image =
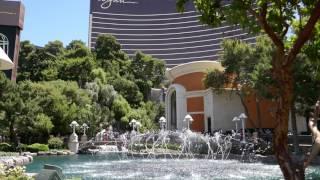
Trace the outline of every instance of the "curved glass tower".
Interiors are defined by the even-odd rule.
[[[110,34],[115,36],[122,46],[122,49],[131,56],[138,50],[155,57],[166,61],[167,67],[173,67],[177,65],[194,61],[205,60],[217,60],[221,49],[220,44],[223,39],[228,38],[235,38],[244,40],[248,42],[255,43],[255,38],[244,31],[240,27],[226,24],[220,27],[215,28],[211,28],[199,22],[199,15],[192,4],[188,4],[183,14],[177,12],[176,7],[176,0],[91,0],[90,17],[89,47],[94,48],[96,39],[99,34]]]

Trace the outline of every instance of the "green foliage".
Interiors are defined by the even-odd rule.
[[[1,152],[0,150],[0,157],[3,157],[12,156],[10,157],[15,156],[19,156],[19,153],[13,152]]]
[[[135,119],[140,122],[142,126],[139,129],[140,132],[143,132],[147,130],[148,129],[154,129],[152,121],[149,117],[146,110],[142,108],[138,108],[140,109],[135,109],[131,110],[129,114],[127,115],[127,119],[130,120]]]
[[[80,40],[73,40],[75,41],[71,41],[66,47],[67,53],[66,51],[65,57],[68,58],[82,58],[90,56],[91,54],[90,50],[87,47],[85,43]]]
[[[222,48],[224,49],[223,54],[220,59],[222,61],[222,65],[226,68],[224,72],[214,71],[209,71],[204,81],[205,87],[211,87],[216,90],[221,91],[226,83],[232,83],[237,86],[232,88],[238,90],[239,85],[244,88],[239,89],[244,96],[248,95],[248,88],[252,90],[260,97],[270,97],[270,88],[273,83],[272,78],[271,72],[271,68],[272,54],[274,50],[272,45],[269,39],[263,36],[257,38],[256,46],[252,46],[244,42],[237,40],[224,40],[222,44]]]
[[[296,103],[298,113],[304,115],[308,115],[309,111],[313,111],[311,107],[312,107],[319,97],[320,81],[320,50],[319,52],[320,46],[320,24],[318,23],[315,28],[314,35],[310,41],[306,45],[303,49],[301,54],[297,58],[296,62],[294,65],[295,83],[295,87],[294,87]],[[295,31],[299,31],[299,22],[297,22],[296,29]]]
[[[63,55],[65,51],[63,44],[61,41],[56,40],[56,41],[49,42],[49,43],[45,45],[44,50],[51,55],[55,56],[56,57]]]
[[[204,23],[214,27],[221,25],[225,21],[232,24],[240,24],[244,28],[252,32],[258,32],[266,27],[263,23],[262,18],[265,18],[265,23],[266,21],[268,27],[270,27],[281,40],[284,40],[289,28],[297,17],[305,17],[309,15],[315,6],[317,1],[277,1],[255,0],[254,1],[242,0],[228,1],[229,5],[225,7],[225,2],[220,0],[177,0],[177,9],[181,12],[185,11],[185,4],[190,1],[193,2],[201,16],[200,15],[200,20]],[[302,27],[306,24],[303,24],[299,27]],[[293,33],[299,34],[299,31]],[[259,17],[261,19],[256,19]]]
[[[0,179],[3,180],[31,180],[34,178],[29,177],[26,175],[25,174],[25,167],[19,167],[19,166],[12,168],[8,168],[5,166],[1,164],[0,165]]]
[[[169,144],[168,143],[167,148],[171,150],[176,150],[177,151],[181,150],[181,146],[178,144]],[[164,148],[164,147],[163,146],[163,148]]]
[[[100,124],[106,124],[110,123],[112,119],[112,115],[111,108],[114,101],[117,95],[117,94],[113,87],[110,85],[95,82],[91,83],[87,83],[85,87],[89,95],[92,100],[92,104],[88,106],[87,106],[91,114],[87,117],[91,120],[89,124],[90,128],[89,130],[93,130],[92,132],[100,127]]]
[[[132,106],[137,107],[139,106],[143,99],[143,94],[139,91],[139,87],[134,82],[124,78],[118,78],[113,80],[112,79],[111,85],[113,85],[114,89],[128,101]]]
[[[0,143],[0,151],[7,152],[12,152],[14,150],[12,146],[10,144],[6,143]]]
[[[145,101],[149,98],[149,96],[152,87],[160,87],[160,86],[164,79],[165,71],[165,66],[164,61],[153,58],[152,56],[146,55],[140,52],[137,52],[135,56],[130,65],[130,68],[134,77],[134,80],[137,85],[142,93]]]
[[[14,84],[4,78],[0,78],[0,107],[4,107],[0,110],[0,134],[11,137],[11,141],[17,142],[18,135],[22,143],[29,144],[37,142],[46,143],[51,135],[62,136],[69,134],[71,130],[68,125],[74,120],[81,124],[85,122],[89,125],[88,135],[94,135],[101,125],[114,124],[121,130],[127,128],[129,120],[128,114],[132,111],[144,113],[143,118],[145,122],[145,127],[153,127],[146,119],[153,123],[155,116],[159,116],[155,109],[159,106],[163,115],[163,105],[146,105],[151,91],[151,87],[161,87],[165,72],[164,62],[139,52],[131,59],[121,50],[121,46],[113,36],[103,35],[98,37],[95,49],[92,53],[82,41],[75,40],[69,43],[65,48],[60,41],[49,42],[44,48],[39,48],[27,41],[21,43],[18,79],[18,84]],[[150,108],[144,112],[142,108]]]
[[[31,152],[38,152],[42,151],[40,152],[45,152],[49,151],[49,149],[48,145],[44,144],[34,143],[36,144],[29,145],[27,146],[27,150]]]
[[[16,92],[18,92],[18,88],[16,87],[14,83],[7,79],[3,73],[0,73],[0,111],[2,115],[0,120],[0,128],[2,129],[1,133],[5,133],[2,135],[6,135],[9,136],[11,142],[15,144],[17,144],[17,138],[14,129],[17,125],[18,118],[17,120],[17,118],[19,114],[24,108],[25,107],[21,96]]]
[[[218,93],[225,92],[225,85],[231,85],[232,88],[239,97],[244,108],[246,114],[250,114],[247,105],[244,101],[245,98],[250,95],[255,95],[256,99],[257,116],[259,127],[261,127],[261,112],[258,104],[260,100],[273,97],[271,86],[274,85],[271,71],[272,69],[272,54],[274,50],[271,41],[266,37],[262,36],[257,38],[255,47],[239,40],[224,40],[222,44],[223,53],[220,59],[225,68],[224,72],[216,71],[209,71],[204,80],[205,87],[210,87]],[[253,122],[249,119],[250,123],[257,127]]]
[[[146,129],[154,129],[159,128],[158,125],[160,117],[165,116],[165,104],[161,103],[157,103],[149,101],[145,103],[144,103],[141,108],[145,110],[148,117],[149,120],[150,118],[150,125],[149,123],[146,127]]]
[[[32,44],[28,41],[25,41],[21,43],[21,50],[19,51],[23,52],[19,54],[19,68],[17,80],[20,81],[24,80],[28,80],[37,81],[45,80],[49,77],[43,77],[43,74],[50,74],[50,78],[56,78],[56,74],[54,66],[53,66],[57,57],[52,55],[43,48],[44,49],[37,48]],[[48,70],[52,68],[54,69],[50,70]]]
[[[95,68],[97,69],[93,69],[91,74],[92,78],[90,79],[92,79],[96,82],[98,82],[102,84],[107,84],[108,80],[109,74],[106,72],[101,68]]]
[[[127,115],[130,111],[131,113],[131,108],[128,102],[120,95],[118,95],[114,101],[113,103],[112,110],[114,114],[114,117],[118,124],[126,126],[129,122],[129,118],[128,120]]]
[[[74,120],[76,120],[80,123],[84,122],[84,121],[90,112],[87,108],[87,104],[91,104],[91,100],[87,91],[83,90],[78,87],[77,83],[73,82],[57,81],[51,81],[53,82],[48,82],[34,83],[30,85],[33,87],[34,92],[34,96],[39,98],[39,104],[42,104],[43,111],[46,115],[52,118],[53,126],[54,124],[53,134],[62,134],[70,132],[69,124]]]
[[[159,118],[162,116],[164,116],[164,105],[158,104],[151,102],[147,102],[137,109],[132,109],[127,115],[126,119],[130,120],[135,119],[141,123],[142,127],[140,127],[140,131],[144,132],[145,131],[159,128],[158,125]]]
[[[18,90],[15,92],[14,97],[18,97],[23,106],[20,110],[16,108],[15,112],[11,115],[14,120],[14,128],[17,128],[14,134],[20,135],[22,143],[43,142],[47,142],[47,138],[49,137],[49,133],[65,135],[71,130],[67,127],[72,120],[80,120],[79,123],[84,122],[85,119],[90,112],[87,108],[87,104],[91,104],[91,100],[88,93],[84,90],[80,89],[76,82],[54,81],[49,82],[43,82],[39,83],[25,82],[16,85]],[[7,116],[10,111],[6,110],[4,118],[7,122],[11,119]],[[10,124],[4,124],[6,129],[7,127],[10,131]],[[7,107],[9,103],[4,102],[6,105]]]
[[[61,149],[63,147],[63,143],[62,139],[58,137],[53,137],[52,135],[48,141],[48,145],[50,149]]]
[[[91,80],[91,73],[95,67],[95,63],[92,58],[88,57],[84,57],[86,58],[80,58],[68,59],[60,61],[59,62],[58,67],[59,65],[59,73],[58,78],[62,80],[71,81],[76,81],[81,86],[85,85],[86,82],[90,82]]]
[[[244,45],[237,45],[232,55],[238,54],[239,57],[234,56],[234,60],[230,59],[229,63],[225,64],[227,73],[230,72],[237,74],[237,81],[256,90],[259,96],[269,96],[270,83],[274,91],[272,96],[278,100],[277,102],[288,102],[287,104],[281,103],[281,111],[289,112],[289,110],[294,103],[290,102],[299,96],[297,92],[301,89],[300,84],[308,84],[306,83],[295,83],[301,80],[307,82],[311,82],[309,77],[304,79],[305,75],[296,73],[301,71],[293,71],[296,67],[300,68],[297,55],[303,50],[310,59],[317,59],[319,54],[319,31],[320,33],[319,13],[320,1],[301,0],[291,1],[241,0],[228,1],[214,0],[177,0],[177,9],[182,12],[187,2],[193,2],[197,10],[201,15],[200,20],[204,23],[214,27],[224,23],[239,25],[251,32],[256,33],[262,32],[269,37],[272,42],[267,47],[263,46],[257,47],[253,55],[254,59],[246,59],[245,51],[250,55],[250,49]],[[279,126],[285,135],[288,131],[287,124],[279,122]],[[285,121],[288,121],[289,113],[282,113],[279,117]],[[315,71],[306,66],[302,66],[302,69]],[[302,60],[303,63],[309,64],[308,60]],[[264,52],[266,53],[259,54],[259,48]],[[247,66],[240,66],[244,61]],[[318,66],[315,61],[311,66]],[[240,62],[235,62],[239,59],[243,60]],[[280,137],[277,133],[275,137]],[[276,140],[275,143],[281,142]],[[251,80],[248,82],[243,80]]]
[[[295,64],[294,69],[295,84],[294,88],[294,92],[295,92],[294,96],[296,103],[296,107],[299,114],[307,116],[309,111],[312,111],[312,107],[319,97],[320,81],[320,58],[309,58],[307,54],[301,54],[298,58]]]
[[[140,79],[146,81],[151,81],[152,83],[152,87],[157,87],[161,84],[164,79],[165,70],[165,66],[164,61],[157,59],[156,59],[151,56],[144,54],[141,52],[137,52],[130,66],[135,79]]]
[[[28,145],[26,144],[19,143],[17,147],[16,146],[16,151],[19,152],[26,152],[28,149]]]
[[[102,67],[105,67],[105,61],[118,60],[123,60],[127,58],[125,53],[121,51],[121,46],[117,41],[115,37],[110,35],[99,35],[96,42],[95,50],[97,61],[98,59],[101,63]]]
[[[52,129],[54,126],[52,122],[51,121],[50,117],[46,116],[48,115],[42,114],[38,114],[36,117],[35,122],[35,126],[36,132],[40,133],[42,132],[48,134],[49,134]]]
[[[228,81],[228,79],[224,72],[222,72],[218,70],[214,70],[212,71],[208,71],[205,78],[204,77],[203,82],[206,88],[210,88],[209,87],[213,88],[218,92],[222,90],[223,90],[224,86]]]

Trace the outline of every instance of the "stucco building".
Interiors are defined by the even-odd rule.
[[[203,80],[206,76],[206,72],[210,70],[216,70],[223,71],[224,69],[219,62],[211,61],[197,61],[179,65],[167,70],[166,75],[171,84],[167,90],[165,101],[166,107],[167,128],[170,130],[181,130],[187,127],[187,122],[183,122],[185,115],[190,114],[194,120],[191,125],[191,130],[199,132],[211,132],[220,129],[224,131],[235,129],[235,123],[232,122],[233,118],[245,112],[244,107],[238,95],[226,87],[224,93],[218,93],[204,87]],[[257,107],[255,95],[251,95],[243,100],[248,108],[248,118],[246,121],[246,128],[253,129],[260,127],[264,129],[273,129],[276,125],[276,121],[272,117],[274,112],[272,108],[274,103],[270,100],[262,100],[259,104],[261,115],[261,119],[258,118],[257,113]],[[298,117],[298,131],[301,132],[307,131],[307,126],[304,117]]]
[[[17,68],[19,55],[20,45],[20,33],[23,28],[24,20],[24,14],[25,10],[24,6],[21,1],[14,1],[0,0],[0,46],[13,62],[15,66],[12,70],[8,71],[6,71],[7,76],[10,77],[14,81],[16,80],[17,72]]]

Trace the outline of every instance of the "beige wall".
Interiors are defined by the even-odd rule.
[[[297,125],[298,133],[305,132],[307,131],[307,125],[305,117],[299,116],[297,116],[296,123],[297,121]],[[289,131],[292,131],[292,127],[291,123],[292,125],[291,121],[291,117],[290,116],[289,125]]]
[[[238,96],[233,93],[231,95],[231,92],[225,92],[227,93],[218,94],[214,93],[213,96],[213,107],[212,107],[214,118],[213,116],[214,129],[220,129],[226,130],[235,129],[235,123],[231,121],[235,116],[239,116],[242,113],[244,113],[244,110],[240,100]],[[240,126],[240,123],[237,124]]]

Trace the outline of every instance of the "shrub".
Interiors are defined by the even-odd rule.
[[[10,144],[6,143],[0,143],[0,151],[7,152],[12,152],[13,150],[13,148]]]
[[[21,152],[19,151],[24,152],[28,150],[28,145],[27,144],[23,144],[22,143],[18,144],[18,146],[16,148],[18,152]]]
[[[19,156],[19,153],[13,152],[0,152],[0,159],[1,157],[12,156]]]
[[[48,145],[44,144],[34,143],[36,144],[28,145],[27,150],[31,152],[47,151],[49,151],[49,149]]]
[[[50,137],[50,139],[48,141],[49,148],[54,149],[61,149],[63,146],[63,142],[60,138],[56,137]]]
[[[29,180],[34,179],[25,175],[25,167],[20,167],[8,168],[5,166],[1,164],[0,165],[0,179],[3,180]]]

